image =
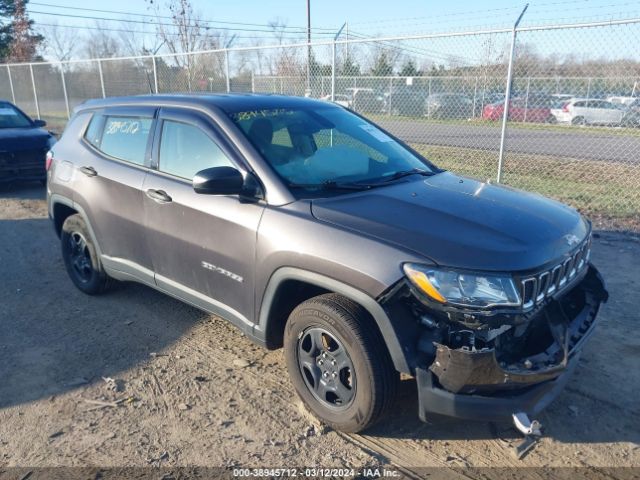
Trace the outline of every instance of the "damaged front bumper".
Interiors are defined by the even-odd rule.
[[[566,384],[577,365],[582,347],[593,332],[599,307],[608,298],[603,281],[594,266],[590,266],[578,284],[560,298],[552,299],[523,325],[509,327],[509,331],[498,335],[497,339],[481,345],[447,345],[443,342],[433,342],[436,350],[431,364],[418,365],[415,370],[418,388],[420,418],[424,421],[428,415],[433,413],[462,418],[494,421],[509,419],[514,412],[524,412],[533,416],[543,409],[556,397]],[[531,348],[531,337],[545,344],[537,350]],[[547,338],[544,343],[539,338]]]

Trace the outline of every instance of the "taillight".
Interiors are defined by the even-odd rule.
[[[569,103],[565,103],[564,105],[563,103],[562,110],[563,112],[568,113],[569,111],[568,106],[569,108]]]
[[[53,153],[50,149],[49,151],[47,151],[45,159],[45,168],[47,172],[50,168],[54,157],[53,158]]]

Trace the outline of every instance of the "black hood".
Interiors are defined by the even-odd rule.
[[[28,150],[47,147],[47,141],[51,138],[51,134],[44,129],[33,127],[35,128],[0,128],[0,151],[13,151]]]
[[[395,184],[349,195],[312,201],[312,212],[317,219],[366,234],[413,251],[428,258],[439,265],[468,269],[492,271],[524,271],[540,267],[570,251],[588,234],[589,227],[577,211],[560,203],[538,195],[489,184],[445,172],[429,177]]]

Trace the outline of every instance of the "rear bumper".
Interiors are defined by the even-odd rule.
[[[497,421],[508,420],[513,413],[520,412],[535,415],[548,406],[561,392],[578,364],[583,346],[594,330],[600,304],[608,298],[600,274],[591,266],[589,272],[578,288],[583,288],[585,293],[585,304],[581,311],[567,323],[564,338],[564,355],[559,363],[533,371],[513,370],[497,362],[494,353],[453,350],[441,351],[433,365],[423,368],[416,368],[420,419],[425,421],[429,414],[437,414],[472,420]]]

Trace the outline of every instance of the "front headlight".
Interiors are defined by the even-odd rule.
[[[420,291],[439,303],[447,303],[460,306],[485,308],[492,306],[517,306],[521,304],[520,296],[511,277],[503,275],[457,272],[452,270],[436,268],[425,265],[407,263],[403,265],[404,272],[413,285]]]

